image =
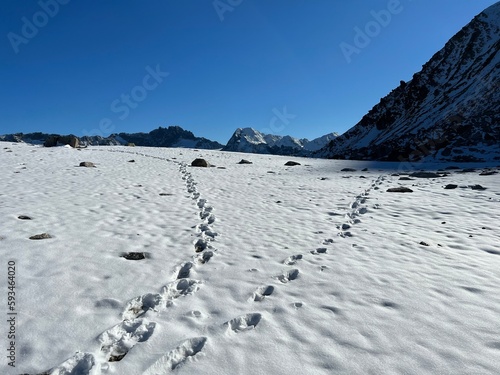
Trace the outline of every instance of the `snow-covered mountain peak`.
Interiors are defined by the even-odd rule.
[[[315,139],[311,141],[305,138],[301,139],[295,138],[289,135],[283,136],[272,134],[264,134],[250,127],[245,128],[238,128],[226,145],[222,150],[229,151],[252,153],[274,154],[293,155],[299,155],[306,156],[311,152],[319,149],[323,147],[331,140],[338,135],[334,132]]]

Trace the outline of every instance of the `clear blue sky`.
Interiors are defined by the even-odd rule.
[[[267,0],[120,0],[42,0],[38,1],[0,0],[0,134],[38,131],[80,135],[148,131],[161,126],[178,125],[199,135],[225,143],[236,128],[250,126],[262,131],[311,139],[333,131],[342,133],[357,123],[368,110],[403,80],[409,80],[433,54],[443,47],[444,43],[484,9],[497,1],[491,0]],[[368,32],[371,36],[356,39],[357,30]],[[341,45],[356,48],[356,53],[343,52]]]

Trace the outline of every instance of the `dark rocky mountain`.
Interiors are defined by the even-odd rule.
[[[401,161],[409,160],[478,161],[500,159],[500,54],[500,1],[481,13],[460,31],[415,74],[409,82],[403,82],[376,105],[352,128],[332,141],[315,155],[321,157],[345,159],[367,159]]]
[[[218,149],[224,147],[220,143],[201,137],[197,137],[191,132],[183,129],[177,126],[171,126],[167,128],[160,127],[148,133],[124,133],[112,134],[108,137],[94,136],[84,136],[78,138],[80,146],[93,145],[125,145],[132,143],[138,146],[163,147],[184,147],[204,149]],[[50,138],[56,138],[61,136],[54,134],[47,134],[38,132],[23,134],[24,133],[11,134],[0,136],[0,141],[21,142],[36,144],[43,144]]]
[[[202,137],[196,137],[192,132],[185,130],[178,126],[170,126],[167,128],[160,127],[148,133],[120,133],[112,135],[114,139],[119,141],[121,144],[132,143],[138,146],[163,147],[182,147],[189,148],[212,149],[218,149],[224,146],[216,141],[212,141]]]

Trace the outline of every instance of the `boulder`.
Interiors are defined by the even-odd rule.
[[[53,147],[57,146],[57,144],[58,136],[51,136],[47,138],[44,143],[44,147]]]
[[[76,136],[70,135],[66,136],[63,136],[59,137],[58,142],[60,144],[69,145],[74,148],[78,148],[79,146],[79,140]]]
[[[456,189],[458,186],[459,185],[453,184],[448,184],[443,188],[446,189]]]
[[[394,188],[390,188],[386,191],[389,192],[395,192],[402,193],[413,192],[413,190],[409,188],[405,187],[398,187]]]
[[[473,190],[486,190],[486,188],[478,184],[474,185],[470,185],[470,188]]]
[[[196,159],[192,161],[191,166],[196,167],[210,167],[210,164],[204,159],[200,158],[196,158]]]
[[[74,148],[78,148],[79,146],[79,140],[76,136],[72,135],[62,136],[56,135],[52,135],[54,136],[50,136],[45,140],[44,145],[46,147],[54,147],[58,145],[69,145]]]
[[[357,170],[353,168],[344,168],[340,170],[342,171],[340,172],[354,172]]]
[[[483,171],[478,175],[483,176],[488,176],[493,175],[498,173],[497,171],[485,170]]]
[[[29,237],[29,239],[34,240],[39,240],[52,238],[50,234],[46,233],[41,233],[43,234],[32,235],[34,236]]]
[[[146,253],[142,252],[129,252],[127,253],[122,253],[121,257],[122,257],[128,260],[142,260],[146,258]]]
[[[240,164],[253,164],[253,163],[245,159],[241,159],[241,161],[237,163]]]
[[[81,167],[95,167],[94,163],[90,162],[82,162],[78,165]]]
[[[435,178],[442,177],[442,175],[437,173],[431,172],[425,172],[419,171],[421,172],[415,172],[409,175],[410,177],[423,178]]]
[[[289,161],[285,163],[285,166],[294,166],[301,165],[300,163],[293,161]]]

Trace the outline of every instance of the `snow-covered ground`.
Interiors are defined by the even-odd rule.
[[[188,374],[500,374],[500,242],[499,225],[500,175],[479,176],[480,170],[429,179],[398,180],[398,164],[292,158],[303,165],[285,168],[286,157],[175,149],[114,147],[91,147],[81,150],[0,143],[0,247],[2,251],[2,349],[1,374],[60,374],[115,374],[119,375]],[[16,368],[7,365],[7,262],[16,262]],[[188,166],[195,157],[203,157],[217,167],[197,168]],[[129,252],[146,252],[146,260],[128,260],[122,256]],[[413,193],[389,193],[386,189],[403,185],[411,188]],[[52,238],[32,241],[28,237],[47,232]],[[96,168],[76,167],[83,161],[95,162]],[[446,184],[459,184],[457,189],[444,190]],[[236,164],[243,157],[254,164]],[[356,168],[355,172],[340,172],[345,167]],[[487,190],[472,190],[477,183]],[[31,220],[18,219],[20,215],[30,216]]]

